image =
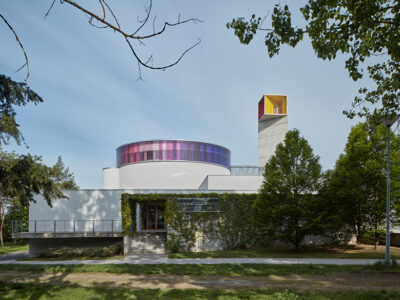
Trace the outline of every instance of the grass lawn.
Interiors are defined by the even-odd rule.
[[[68,299],[74,300],[79,299],[176,299],[260,299],[296,299],[300,300],[307,299],[323,300],[328,299],[339,299],[343,300],[352,299],[368,300],[377,299],[400,299],[400,292],[382,290],[380,291],[359,291],[337,292],[302,292],[283,290],[269,289],[251,290],[247,289],[229,290],[193,289],[183,289],[185,290],[171,289],[164,290],[158,289],[125,289],[89,288],[54,285],[30,284],[17,284],[0,282],[0,295],[1,299]]]
[[[194,252],[172,253],[167,256],[170,258],[337,258],[370,259],[385,259],[385,246],[378,245],[376,251],[373,245],[362,245],[335,247],[303,248],[297,251],[293,249],[281,248],[263,248],[239,250],[214,251]],[[391,258],[400,259],[400,247],[395,247],[391,246]]]
[[[117,256],[107,257],[90,257],[86,256],[78,257],[64,257],[50,258],[46,258],[36,257],[28,258],[18,259],[18,261],[57,261],[76,260],[99,260],[118,259],[123,259],[126,257],[122,255],[115,255]]]
[[[380,265],[347,265],[343,266],[335,265],[276,265],[254,264],[221,264],[217,265],[203,264],[190,265],[186,264],[178,265],[169,265],[165,264],[157,265],[135,265],[125,264],[113,265],[109,264],[95,265],[32,265],[9,264],[5,265],[0,265],[0,271],[15,271],[47,273],[55,273],[59,272],[66,273],[84,273],[89,272],[138,275],[164,274],[179,275],[193,275],[206,276],[215,275],[238,276],[250,276],[289,275],[296,274],[301,275],[305,274],[314,275],[320,275],[333,273],[350,272],[355,273],[372,272],[376,273],[383,272],[395,272],[400,274],[400,266],[391,267],[387,267]]]
[[[9,242],[5,242],[3,247],[0,246],[0,255],[2,255],[18,251],[28,251],[29,247],[29,246],[27,243],[25,244]]]

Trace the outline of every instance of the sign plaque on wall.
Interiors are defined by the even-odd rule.
[[[219,212],[219,199],[215,198],[179,198],[177,199],[178,203],[178,211],[181,212]]]

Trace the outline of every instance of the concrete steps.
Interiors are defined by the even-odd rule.
[[[129,244],[128,255],[134,254],[135,255],[141,255],[162,254],[166,254],[166,232],[136,232],[132,238],[130,238]]]

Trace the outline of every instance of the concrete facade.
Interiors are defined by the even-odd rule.
[[[258,162],[259,166],[265,166],[271,156],[275,154],[276,147],[279,143],[283,142],[286,134],[288,130],[288,116],[275,116],[272,118],[258,121]]]
[[[62,191],[69,199],[58,199],[53,201],[53,207],[50,207],[41,195],[35,196],[36,203],[31,203],[29,209],[29,232],[88,232],[93,231],[93,225],[95,232],[102,231],[114,231],[116,232],[121,230],[121,201],[120,199],[122,191],[104,190],[79,190],[75,191],[69,190]],[[75,225],[75,231],[73,220],[76,220]]]
[[[150,162],[136,163],[123,166],[119,168],[119,174],[120,184],[119,188],[126,189],[198,189],[204,179],[208,175],[230,175],[230,170],[223,166],[214,164],[198,162],[174,161],[156,161],[154,162]]]
[[[222,175],[208,175],[204,180],[199,189],[202,190],[210,190],[208,189],[217,190],[225,190],[234,189],[238,190],[258,192],[262,185],[263,180],[263,176],[259,176],[255,175],[251,176],[239,175],[228,175],[226,176]]]
[[[119,168],[104,168],[103,171],[103,189],[119,189],[120,187],[120,181],[119,172]]]

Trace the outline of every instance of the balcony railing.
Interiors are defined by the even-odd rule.
[[[122,220],[31,220],[27,221],[19,220],[12,220],[11,223],[12,233],[19,233],[23,232],[34,233],[51,233],[49,232],[58,233],[86,233],[105,232],[118,233],[122,232]]]

